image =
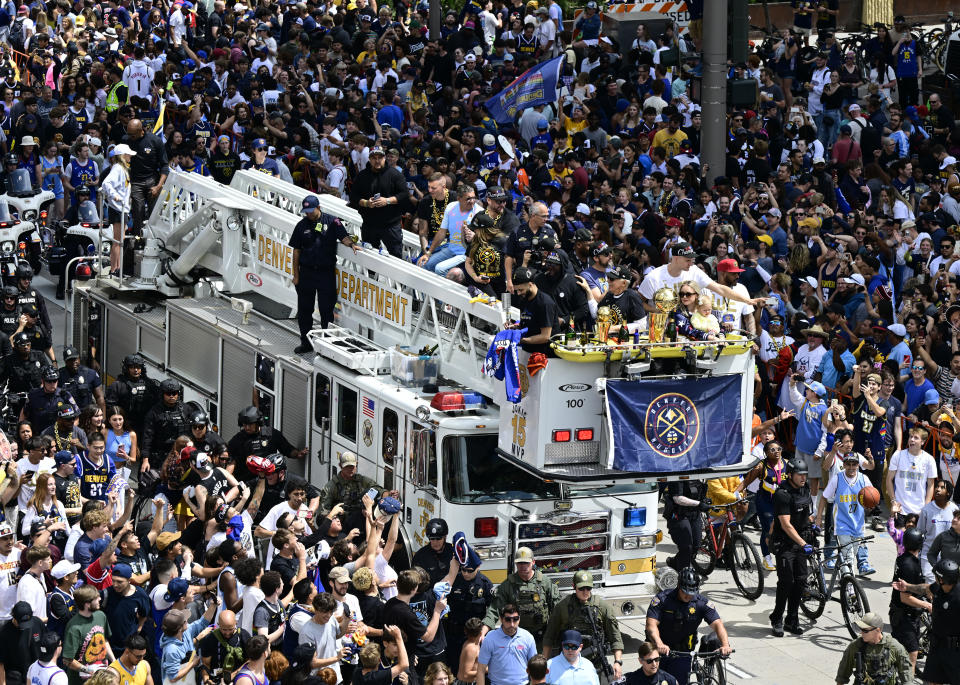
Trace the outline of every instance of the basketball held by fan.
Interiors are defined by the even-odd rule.
[[[872,486],[866,486],[858,493],[858,501],[868,511],[877,506],[881,500],[881,495],[878,489]]]

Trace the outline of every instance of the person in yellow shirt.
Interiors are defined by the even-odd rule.
[[[572,137],[576,133],[581,131],[587,127],[588,123],[586,117],[589,110],[586,106],[576,101],[572,106],[571,112],[571,116],[567,117],[561,108],[559,115],[558,125],[565,131],[567,136],[565,149],[572,149],[573,145]]]
[[[744,497],[737,490],[742,480],[740,476],[711,479],[707,481],[707,496],[713,504],[729,504],[740,500]],[[726,509],[715,509],[709,511],[711,524],[716,533],[726,515]],[[743,509],[735,508],[734,512],[738,519],[746,513],[746,502]],[[721,549],[721,554],[718,563],[722,566],[726,557]]]
[[[145,638],[137,633],[127,637],[124,650],[120,657],[108,666],[120,675],[120,685],[154,685],[149,663],[145,660],[147,643]]]
[[[687,139],[687,134],[679,129],[682,122],[680,115],[671,115],[668,121],[667,127],[660,130],[654,135],[652,147],[663,147],[666,153],[668,159],[673,157],[680,152],[680,144]]]

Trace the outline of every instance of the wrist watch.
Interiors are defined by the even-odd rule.
[[[620,660],[614,660],[613,664],[614,663],[616,665],[623,666],[623,662]]]

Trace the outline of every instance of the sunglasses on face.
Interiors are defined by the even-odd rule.
[[[579,648],[578,644],[571,643],[567,643],[562,645],[563,649],[568,650],[575,650]]]
[[[655,658],[643,659],[644,663],[649,664],[658,663],[661,659],[661,657],[653,657]]]
[[[517,623],[520,619],[519,615],[515,616],[506,616],[500,618],[503,623]]]

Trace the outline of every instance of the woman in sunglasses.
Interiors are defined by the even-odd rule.
[[[680,303],[674,313],[675,321],[678,334],[690,339],[700,341],[707,341],[718,340],[719,336],[709,332],[699,330],[692,325],[692,318],[697,312],[699,300],[699,291],[694,281],[684,281],[679,287],[679,297]]]

